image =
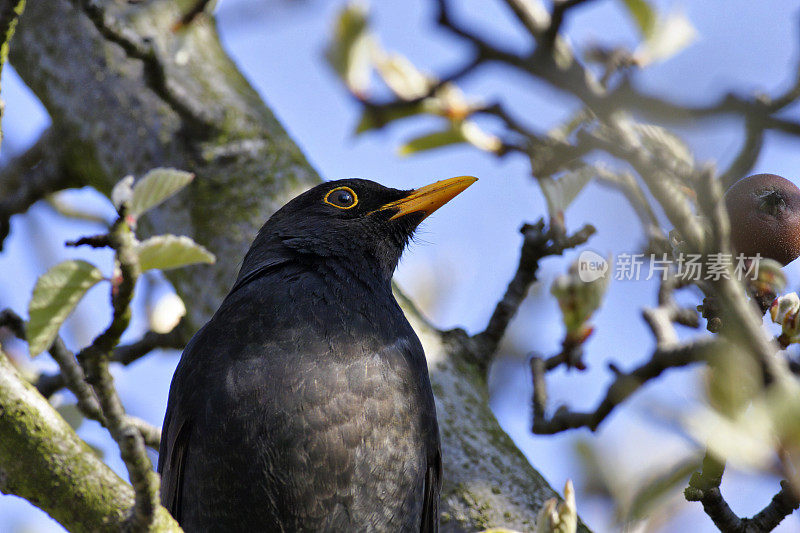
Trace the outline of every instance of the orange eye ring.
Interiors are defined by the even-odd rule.
[[[351,188],[344,186],[333,189],[327,193],[323,202],[337,208],[346,210],[355,207],[358,203],[358,198],[355,192]],[[352,199],[352,203],[348,205],[343,205],[335,203],[331,201],[331,195],[340,191],[344,191],[350,195]]]

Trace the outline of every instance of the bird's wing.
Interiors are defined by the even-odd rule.
[[[236,291],[274,268],[288,262],[289,256],[275,256],[256,261],[252,264],[248,263],[243,265],[242,269],[234,285],[229,292],[228,296],[232,295]]]
[[[421,525],[420,529],[421,533],[437,533],[439,521],[439,504],[441,484],[441,473],[442,469],[440,452],[437,444],[437,452],[433,460],[429,462],[424,483],[423,496],[423,504]]]
[[[197,355],[197,351],[202,349],[204,343],[200,340],[207,327],[203,327],[193,337],[186,346],[170,387],[168,404],[162,431],[157,470],[161,476],[161,501],[163,506],[168,509],[174,518],[180,522],[181,518],[183,483],[192,425],[190,413],[194,412],[192,397],[195,391],[186,389],[187,368],[184,363],[184,359],[190,359]]]
[[[191,424],[189,420],[183,420],[177,431],[171,431],[165,448],[159,456],[158,470],[161,474],[161,498],[162,504],[179,523],[181,519],[180,515],[184,468],[190,434]]]

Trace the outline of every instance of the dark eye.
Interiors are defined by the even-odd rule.
[[[341,209],[348,209],[354,207],[358,202],[357,196],[353,190],[348,187],[338,187],[328,192],[324,199],[325,203]]]

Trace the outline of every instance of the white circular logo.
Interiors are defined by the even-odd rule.
[[[609,269],[608,261],[602,256],[595,252],[588,250],[583,250],[578,257],[578,275],[580,280],[587,283],[595,281],[605,276]]]

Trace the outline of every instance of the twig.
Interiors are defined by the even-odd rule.
[[[446,0],[438,0],[439,11],[438,22],[441,27],[473,44],[484,61],[499,61],[530,75],[580,99],[599,116],[607,117],[616,110],[625,109],[636,111],[649,117],[672,122],[682,119],[700,119],[720,115],[738,115],[744,118],[750,117],[759,121],[764,129],[771,129],[800,136],[800,122],[774,116],[776,112],[792,102],[800,90],[800,86],[794,87],[776,99],[777,104],[770,104],[768,98],[744,98],[731,92],[711,104],[693,106],[674,103],[655,96],[642,93],[626,79],[611,91],[606,91],[591,71],[579,62],[576,57],[571,57],[568,65],[562,68],[557,65],[554,57],[546,47],[540,47],[535,54],[527,58],[499,49],[454,21],[450,13]],[[574,2],[556,2],[568,6]]]
[[[70,247],[89,246],[93,248],[102,248],[110,246],[108,234],[102,234],[100,235],[89,236],[80,238],[74,241],[68,241],[64,244]]]
[[[754,166],[762,150],[765,136],[765,131],[752,116],[745,119],[745,140],[736,157],[726,171],[721,175],[721,179],[724,189],[728,188],[735,182],[746,175]]]
[[[25,339],[25,327],[23,319],[10,309],[5,309],[0,312],[0,327],[7,327],[13,335],[20,339]]]
[[[508,286],[505,294],[496,306],[485,330],[472,337],[478,348],[477,352],[481,354],[480,364],[486,368],[494,354],[511,320],[524,300],[531,284],[535,282],[539,261],[546,256],[560,255],[563,251],[584,244],[596,230],[588,224],[570,237],[556,236],[552,228],[545,229],[544,220],[540,221],[533,225],[525,224],[520,230],[524,237],[517,271]]]
[[[35,384],[38,391],[47,398],[63,387],[67,387],[77,399],[77,406],[83,415],[107,427],[107,422],[103,414],[96,395],[85,379],[84,373],[75,356],[66,346],[59,335],[48,350],[61,369],[57,374],[39,376]],[[143,339],[131,345],[120,347],[114,352],[114,360],[127,364],[150,351],[155,347],[142,351],[157,342],[158,334],[146,335]],[[158,450],[160,442],[160,430],[143,420],[126,415],[127,422],[137,428],[148,446]],[[0,327],[6,326],[18,338],[25,340],[25,328],[23,319],[9,308],[0,312]],[[176,330],[164,335],[170,337],[169,341],[178,336]]]
[[[697,221],[690,202],[688,198],[678,185],[679,181],[686,181],[684,176],[676,176],[665,170],[669,166],[660,164],[660,160],[653,160],[656,155],[651,153],[640,145],[630,146],[631,139],[618,130],[618,125],[593,132],[583,131],[578,133],[578,138],[590,144],[594,143],[595,147],[629,163],[642,178],[648,189],[664,210],[668,218],[693,250],[705,250],[703,229]]]
[[[107,428],[118,445],[136,495],[135,502],[129,521],[130,529],[136,531],[148,529],[154,520],[156,510],[159,506],[158,480],[145,449],[145,440],[140,430],[125,413],[109,371],[109,360],[116,345],[130,320],[130,306],[134,288],[140,272],[135,247],[135,238],[125,219],[123,208],[118,219],[109,232],[109,241],[121,274],[118,284],[112,290],[112,300],[113,314],[111,323],[104,332],[95,338],[91,345],[83,349],[76,358],[86,372],[86,380],[92,387],[98,399]]]
[[[190,9],[181,17],[179,21],[174,24],[172,30],[174,31],[178,31],[193,23],[196,18],[206,11],[207,7],[214,0],[196,0]]]
[[[179,349],[186,345],[187,336],[181,321],[172,331],[165,333],[157,333],[150,330],[139,340],[127,345],[116,346],[111,361],[126,366],[136,361],[156,349],[163,348]],[[66,385],[63,371],[52,374],[41,374],[37,379],[35,385],[42,395],[49,397]]]
[[[800,508],[800,501],[790,485],[785,481],[781,481],[781,489],[772,499],[768,505],[750,519],[743,519],[744,522],[757,527],[762,531],[770,531],[776,527],[785,517]]]
[[[414,98],[406,99],[393,99],[384,101],[370,100],[361,95],[354,95],[355,99],[363,106],[365,113],[369,114],[374,129],[380,129],[390,122],[392,116],[404,111],[413,111],[426,100],[435,96],[437,92],[447,85],[469,74],[483,63],[482,57],[478,53],[472,58],[449,74],[441,77],[429,86],[424,93]]]
[[[530,35],[536,39],[540,37],[549,24],[549,20],[547,12],[538,4],[521,0],[504,0],[505,2],[515,15],[520,23],[524,26]]]
[[[0,39],[2,42],[0,48],[0,70],[4,67],[8,57],[8,52],[11,40],[14,34],[19,18],[25,6],[25,0],[4,0],[0,5]],[[4,113],[4,103],[0,101],[0,119]],[[2,139],[2,131],[0,131],[0,142]]]
[[[598,173],[598,183],[620,191],[625,197],[633,208],[640,220],[648,239],[669,242],[665,234],[649,200],[632,174],[627,172],[615,173],[600,166],[596,166]]]
[[[606,395],[594,411],[584,413],[571,411],[565,408],[560,409],[549,419],[535,413],[531,430],[537,434],[552,434],[571,429],[586,427],[594,431],[616,407],[650,380],[656,378],[668,369],[681,367],[706,360],[711,354],[720,349],[720,343],[717,339],[702,338],[695,341],[678,345],[668,349],[658,349],[648,362],[625,374],[612,367],[617,377],[608,389]],[[539,394],[536,390],[537,383],[543,383],[539,377],[534,376],[534,395]]]
[[[659,155],[629,144],[628,140],[621,132],[619,141],[615,142],[610,139],[618,132],[604,133],[585,133],[596,142],[597,146],[611,154],[630,163],[641,177],[650,191],[663,208],[667,216],[688,243],[690,249],[704,254],[730,251],[729,222],[722,198],[721,184],[710,169],[697,173],[695,177],[678,175],[664,169],[669,167],[666,163],[660,164]],[[733,326],[723,329],[733,342],[746,348],[764,369],[766,379],[785,379],[789,374],[784,360],[776,356],[776,349],[762,328],[762,315],[754,302],[749,301],[743,285],[730,274],[708,283],[706,290],[711,291]],[[677,185],[681,180],[695,182],[698,189],[697,199],[701,214],[710,220],[710,239],[693,213],[690,201]]]
[[[644,309],[643,316],[657,340],[657,350],[650,362],[627,375],[621,372],[615,364],[609,363],[609,369],[616,375],[616,380],[609,389],[605,399],[594,413],[586,414],[572,413],[565,408],[560,408],[552,419],[547,420],[545,416],[547,400],[545,373],[550,371],[565,363],[581,370],[585,368],[581,361],[581,345],[572,345],[565,339],[562,352],[545,360],[538,357],[532,357],[530,363],[533,382],[533,405],[534,427],[544,432],[556,432],[567,428],[557,429],[561,423],[587,425],[593,430],[613,409],[616,404],[620,403],[648,380],[658,376],[662,371],[671,366],[683,366],[688,363],[679,358],[669,362],[670,353],[677,350],[683,353],[684,346],[679,345],[677,333],[674,328],[673,322],[696,328],[699,322],[696,309],[680,307],[674,297],[673,291],[688,285],[686,280],[671,275],[661,283],[658,298],[659,306],[652,309]]]
[[[548,400],[545,374],[564,363],[568,363],[571,355],[564,350],[558,354],[545,359],[538,356],[532,356],[529,362],[533,383],[532,408],[534,419],[544,419]]]
[[[89,418],[97,421],[106,426],[106,421],[96,395],[85,379],[84,372],[72,352],[67,349],[60,337],[58,336],[49,350],[50,354],[60,367],[64,384],[76,397],[78,407],[83,414]]]
[[[679,306],[673,295],[674,290],[689,285],[690,281],[674,276],[669,276],[660,285],[658,296],[658,307],[644,309],[642,313],[656,340],[657,349],[668,349],[678,344],[678,336],[673,324],[676,323],[696,329],[699,325],[699,318],[696,308]]]
[[[161,438],[161,429],[139,418],[128,415],[126,415],[125,420],[126,425],[135,428],[139,433],[144,441],[144,444],[156,450],[159,450]]]
[[[757,300],[748,300],[746,289],[742,282],[729,275],[711,282],[709,286],[725,315],[722,333],[736,344],[745,347],[762,367],[765,385],[777,380],[792,379],[785,359],[779,356],[775,345],[762,328],[762,318],[764,313],[759,309]],[[730,221],[722,197],[721,185],[710,170],[700,174],[698,182],[698,200],[701,211],[710,221],[712,240],[708,245],[707,251],[730,252]]]
[[[591,0],[554,0],[550,19],[550,23],[544,33],[541,40],[541,45],[552,48],[557,38],[567,12],[571,9]]]
[[[702,505],[705,512],[723,533],[765,533],[771,531],[787,516],[800,507],[800,501],[786,481],[780,481],[781,489],[763,509],[751,518],[741,518],[735,514],[721,494],[720,485],[725,465],[707,453],[704,458],[701,472],[697,472],[691,476],[688,487],[684,491],[685,498],[689,501],[699,501]]]
[[[97,397],[95,393],[86,381],[83,370],[78,363],[73,353],[67,349],[60,337],[57,337],[49,351],[51,355],[61,368],[60,376],[64,384],[76,397],[78,407],[83,414],[89,418],[98,422],[105,427],[109,427]],[[135,428],[141,435],[146,445],[158,450],[160,443],[160,429],[141,419],[128,415],[124,415],[124,423]],[[37,390],[39,384],[37,380]]]

